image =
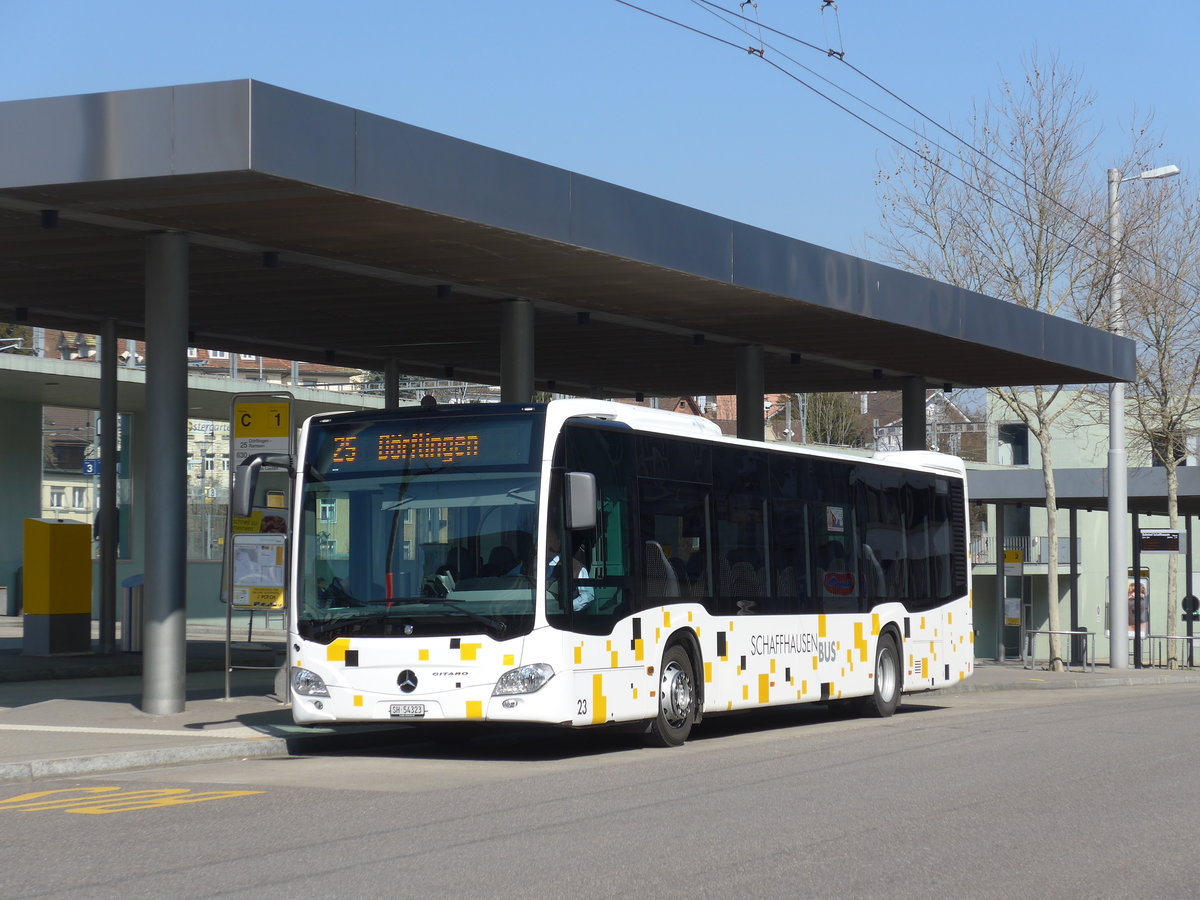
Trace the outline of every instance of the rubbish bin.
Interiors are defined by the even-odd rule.
[[[138,574],[129,577],[122,581],[123,596],[121,620],[122,626],[120,648],[123,652],[142,652],[143,637],[144,574]]]
[[[1086,635],[1087,631],[1085,628],[1076,628],[1071,630],[1076,633],[1070,638],[1071,642],[1070,663],[1071,666],[1084,666],[1086,661],[1086,645],[1087,639]]]

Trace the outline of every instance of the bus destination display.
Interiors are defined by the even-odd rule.
[[[316,451],[311,458],[318,471],[344,474],[374,472],[399,469],[426,471],[500,465],[526,467],[531,464],[533,429],[530,420],[496,416],[443,421],[420,420],[412,423],[383,422],[329,423],[314,447]]]
[[[467,457],[478,457],[480,453],[480,438],[478,434],[449,435],[437,435],[426,432],[379,434],[374,443],[375,462],[409,461],[424,460],[448,464]],[[355,435],[334,436],[334,449],[331,461],[335,465],[357,463],[359,455],[359,437]]]

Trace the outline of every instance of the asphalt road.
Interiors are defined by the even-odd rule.
[[[411,730],[396,747],[362,754],[175,767],[75,781],[9,785],[0,794],[0,896],[7,898],[97,898],[494,897],[921,897],[925,898],[1195,896],[1200,892],[1192,853],[1200,823],[1200,793],[1195,788],[1200,720],[1200,692],[1192,685],[918,696],[890,720],[842,719],[816,707],[707,720],[682,749],[642,749],[630,735],[610,732]]]

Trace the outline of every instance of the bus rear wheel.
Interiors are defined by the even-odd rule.
[[[863,698],[861,702],[860,710],[862,714],[877,717],[887,717],[892,715],[900,705],[901,695],[901,674],[899,653],[896,641],[892,634],[886,632],[880,636],[877,643],[873,681],[874,687],[872,696]]]
[[[697,698],[692,661],[682,645],[674,644],[664,654],[660,671],[658,714],[651,722],[647,734],[647,742],[655,746],[668,747],[682,745],[689,736],[694,718]]]

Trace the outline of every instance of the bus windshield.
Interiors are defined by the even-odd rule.
[[[313,424],[303,473],[297,620],[301,637],[323,643],[349,636],[420,637],[482,633],[505,639],[529,632],[534,618],[533,564],[539,492],[540,418],[524,415],[425,415],[373,420],[362,416],[333,418]]]

